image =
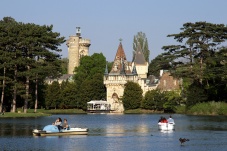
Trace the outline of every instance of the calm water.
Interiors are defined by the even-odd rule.
[[[61,150],[74,151],[151,151],[179,151],[177,150],[186,151],[227,151],[227,117],[221,116],[189,116],[176,114],[172,115],[175,121],[176,125],[175,131],[166,133],[158,130],[157,122],[161,115],[167,117],[170,115],[152,114],[113,115],[111,114],[83,114],[79,115],[54,115],[49,117],[29,118],[0,118],[0,150],[22,150],[57,151]],[[64,136],[34,137],[32,134],[32,130],[36,128],[41,129],[46,125],[51,124],[58,117],[67,118],[71,127],[77,126],[78,127],[85,127],[89,128],[89,134],[85,136]],[[183,145],[180,145],[179,138],[181,137],[190,139],[191,140]]]

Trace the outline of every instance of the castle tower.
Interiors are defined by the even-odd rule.
[[[113,111],[117,113],[121,113],[125,110],[124,109],[123,105],[120,99],[123,95],[125,86],[124,86],[127,82],[128,81],[138,81],[138,77],[137,75],[136,68],[133,69],[133,73],[130,69],[128,61],[126,60],[126,56],[121,42],[120,42],[114,61],[111,71],[108,74],[107,66],[104,75],[104,83],[106,87],[107,91],[107,102],[110,103],[111,107],[111,110],[115,110]]]
[[[143,53],[141,49],[141,47],[138,43],[137,50],[135,51],[135,55],[133,61],[132,59],[132,64],[131,68],[132,67],[136,66],[136,69],[139,77],[142,78],[147,78],[148,71],[148,67],[149,65],[147,61],[146,61]]]
[[[79,66],[80,61],[81,57],[86,56],[89,54],[89,47],[91,44],[89,39],[82,39],[81,34],[81,32],[80,27],[76,27],[76,35],[70,36],[68,40],[67,41],[66,45],[68,46],[68,61],[69,59],[68,66],[68,74],[73,74],[74,69]]]

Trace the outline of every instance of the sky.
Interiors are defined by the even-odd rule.
[[[96,53],[102,53],[106,57],[107,61],[113,61],[119,44],[119,39],[122,39],[122,44],[128,61],[132,61],[133,43],[133,37],[139,32],[145,33],[148,40],[148,45],[150,52],[150,61],[163,52],[162,47],[168,45],[177,44],[175,40],[167,35],[179,33],[184,23],[189,22],[195,22],[204,21],[217,24],[223,24],[227,25],[227,0],[63,0],[2,0],[0,4],[0,17],[1,21],[5,17],[13,17],[17,22],[32,23],[40,25],[53,25],[53,31],[58,32],[67,39],[76,33],[76,27],[81,27],[81,34],[82,38],[89,39],[91,40],[91,45],[89,51],[89,55]],[[68,58],[68,50],[65,42],[64,44],[60,45],[62,58]]]

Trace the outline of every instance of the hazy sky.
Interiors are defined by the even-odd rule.
[[[164,52],[161,48],[165,45],[175,44],[174,38],[168,38],[167,35],[170,34],[179,33],[183,23],[190,22],[204,21],[218,24],[222,23],[227,25],[227,0],[2,0],[0,4],[0,19],[2,20],[3,17],[10,16],[19,22],[29,23],[33,23],[41,25],[54,25],[54,31],[58,32],[67,39],[70,35],[74,35],[76,31],[76,27],[81,27],[81,34],[83,38],[91,39],[91,44],[89,54],[98,53],[102,52],[107,59],[107,61],[113,61],[119,44],[119,38],[123,39],[122,43],[127,57],[128,62],[132,60],[132,50],[133,36],[137,34],[137,32],[141,31],[147,35],[150,52],[150,60],[155,58],[158,55]],[[62,57],[68,57],[68,52],[67,47],[64,43],[61,47],[62,49]]]

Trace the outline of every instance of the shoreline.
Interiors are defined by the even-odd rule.
[[[46,116],[51,116],[54,114],[86,114],[88,113],[82,110],[74,109],[56,109],[50,110],[38,109],[36,113],[35,114],[31,108],[27,113],[24,113],[20,111],[14,112],[16,113],[9,112],[5,112],[4,115],[0,114],[0,118],[34,118]],[[143,109],[137,109],[133,110],[127,110],[123,113],[121,114],[181,114],[197,116],[227,116],[227,115],[222,115],[214,114],[202,114],[197,112],[188,114],[186,113],[178,112],[180,113],[165,113],[162,111],[145,110]],[[119,114],[117,113],[109,113],[112,114]],[[107,114],[109,114],[108,112]]]

